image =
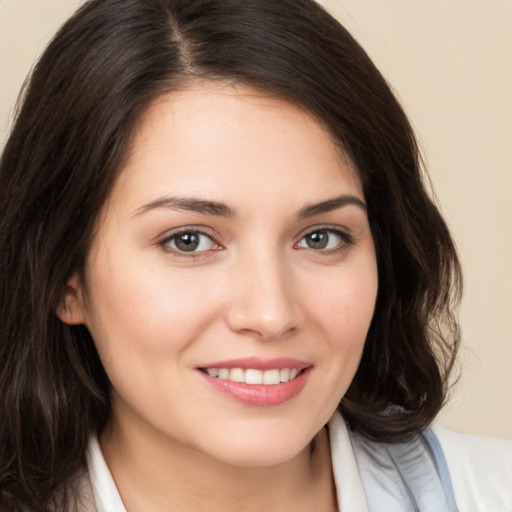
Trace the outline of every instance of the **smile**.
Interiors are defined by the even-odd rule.
[[[314,368],[312,363],[291,358],[260,359],[256,358],[247,358],[232,360],[218,361],[196,368],[212,391],[219,393],[229,399],[247,405],[259,407],[277,406],[289,401],[301,393],[306,384]]]
[[[298,368],[288,368],[263,370],[251,368],[247,369],[237,368],[207,368],[203,370],[211,377],[238,383],[245,383],[251,385],[268,385],[266,386],[276,385],[294,380],[302,371]]]

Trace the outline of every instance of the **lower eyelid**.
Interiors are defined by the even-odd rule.
[[[320,232],[322,231],[335,236],[340,239],[340,244],[347,246],[352,245],[356,242],[354,238],[351,234],[341,230],[337,228],[323,227],[318,227],[318,228],[310,230],[306,233],[299,239],[299,243],[309,235],[313,233]],[[318,251],[322,251],[336,250],[334,249],[315,249],[311,248],[313,250]]]
[[[181,255],[190,256],[195,254],[197,255],[222,248],[222,247],[212,235],[201,230],[195,229],[182,229],[177,231],[166,236],[156,243],[157,245],[171,252]],[[210,241],[213,247],[205,250],[199,251],[184,251],[180,250],[176,247],[169,246],[175,240],[180,236],[185,234],[195,234],[201,236],[207,237]]]

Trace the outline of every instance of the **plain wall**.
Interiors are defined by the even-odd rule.
[[[450,225],[459,249],[465,275],[465,291],[461,314],[464,347],[461,352],[462,376],[458,384],[456,394],[440,416],[441,423],[461,432],[495,435],[512,438],[512,97],[512,2],[508,0],[359,0],[355,1],[323,0],[323,4],[340,19],[367,51],[397,92],[417,131],[441,207]],[[48,40],[59,25],[79,4],[79,0],[0,0],[0,146],[6,138],[18,91],[28,71]]]

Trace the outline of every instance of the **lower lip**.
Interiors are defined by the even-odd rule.
[[[311,368],[307,368],[300,374],[292,380],[287,382],[274,385],[255,385],[230,381],[230,380],[211,377],[204,372],[200,372],[207,382],[211,386],[216,390],[244,404],[260,407],[276,406],[286,402],[298,395],[304,387],[310,374]]]

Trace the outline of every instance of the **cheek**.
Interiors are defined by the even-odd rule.
[[[363,343],[373,316],[378,288],[378,279],[376,266],[371,259],[367,264],[347,272],[341,272],[338,276],[327,277],[323,284],[325,291],[321,296],[316,298],[317,315],[321,320],[323,326],[331,332],[329,339],[337,344]]]
[[[220,302],[219,293],[214,286],[205,289],[203,278],[192,273],[156,270],[149,265],[144,265],[118,259],[119,264],[114,268],[110,265],[96,265],[94,269],[107,269],[103,271],[98,270],[90,277],[90,289],[94,291],[90,302],[92,306],[89,312],[87,324],[96,343],[98,350],[106,368],[113,366],[120,367],[129,363],[133,365],[151,358],[162,361],[164,356],[175,356],[200,334],[205,324],[215,317]]]
[[[349,262],[328,272],[316,274],[314,291],[303,281],[302,295],[307,305],[306,331],[304,338],[315,355],[318,371],[311,376],[311,394],[307,397],[310,405],[304,412],[304,418],[309,418],[312,413],[317,420],[316,426],[327,422],[347,391],[358,368],[368,330],[373,316],[378,285],[376,266],[373,258],[369,257],[362,265],[353,265]]]
[[[202,337],[205,325],[218,315],[217,310],[219,299],[207,293],[192,279],[183,273],[168,275],[164,272],[157,273],[150,269],[145,271],[125,263],[115,270],[92,276],[91,289],[95,291],[91,301],[94,306],[90,312],[88,326],[107,374],[118,397],[130,405],[131,409],[154,415],[166,402],[169,410],[176,399],[174,390],[179,389],[184,376],[188,376],[186,356],[190,347]]]
[[[347,390],[357,370],[370,324],[373,317],[378,286],[378,280],[376,266],[371,258],[367,264],[348,272],[343,272],[323,282],[324,294],[317,294],[315,302],[315,315],[321,335],[324,341],[322,359],[326,362],[325,366],[328,370],[324,377],[324,395],[335,407]]]

